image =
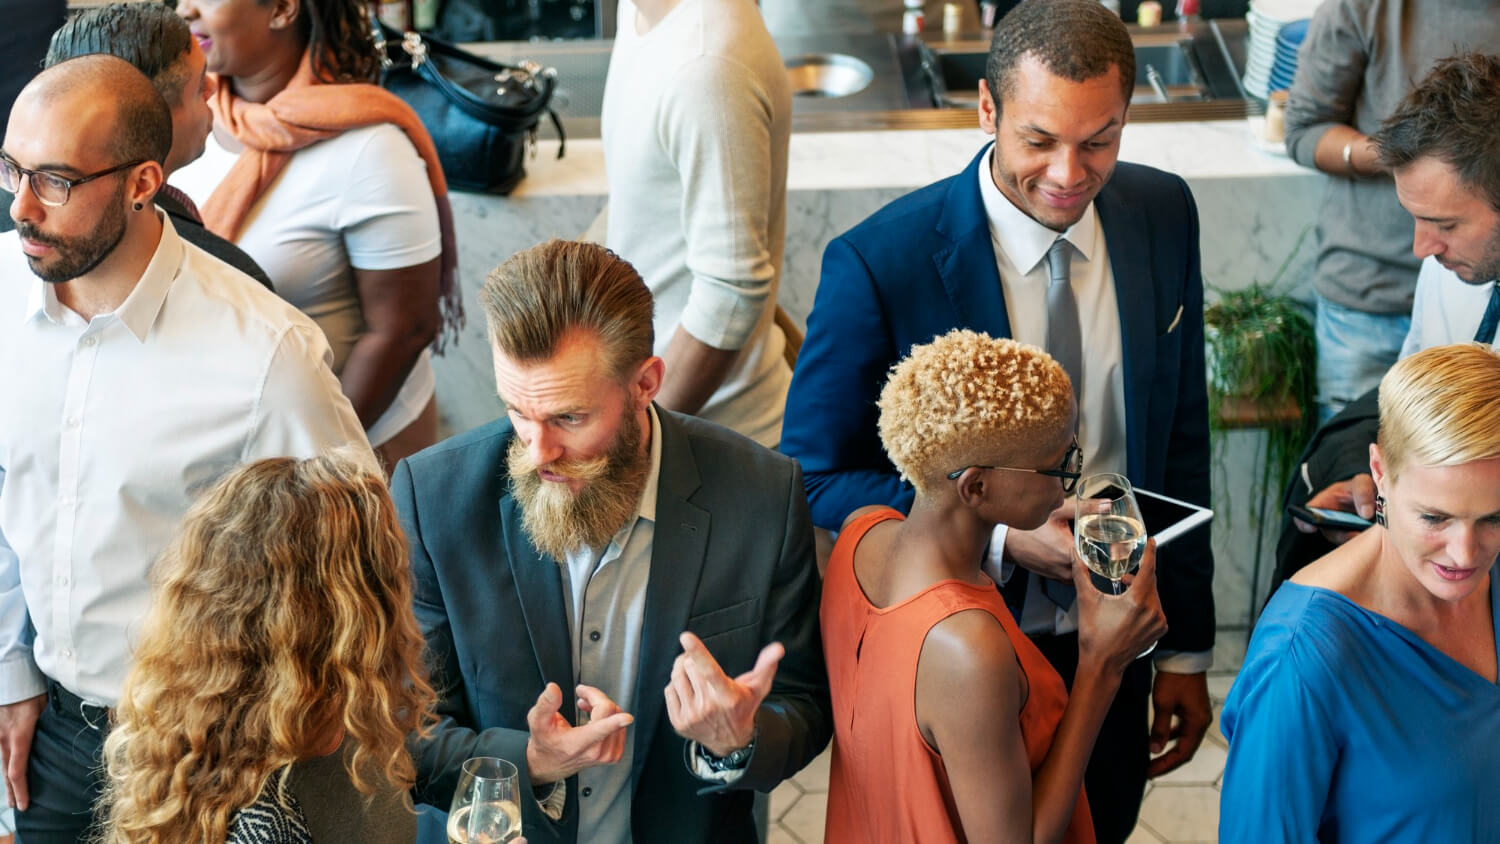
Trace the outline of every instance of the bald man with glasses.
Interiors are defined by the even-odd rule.
[[[305,457],[351,442],[368,453],[362,427],[328,366],[332,355],[320,331],[307,318],[247,276],[180,238],[169,218],[153,204],[172,137],[169,108],[144,75],[124,60],[96,54],[63,62],[38,74],[16,100],[0,152],[0,186],[16,193],[9,210],[17,231],[0,236],[0,754],[21,840],[33,844],[86,841],[100,787],[100,749],[130,661],[129,633],[147,609],[147,570],[177,529],[194,495],[238,463],[273,456]]]

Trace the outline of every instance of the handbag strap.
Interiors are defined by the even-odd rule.
[[[564,157],[566,140],[562,123],[550,103],[556,87],[556,70],[533,62],[509,65],[477,55],[448,42],[412,31],[401,32],[372,16],[374,44],[381,57],[383,72],[397,70],[398,61],[392,58],[392,42],[397,43],[411,69],[462,109],[480,120],[508,120],[531,117],[545,111],[559,138],[558,159]],[[431,59],[433,55],[445,56],[493,73],[498,84],[516,83],[534,92],[534,105],[530,108],[518,106],[496,106],[446,77]]]

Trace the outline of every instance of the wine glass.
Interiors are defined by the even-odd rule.
[[[1138,567],[1147,543],[1147,534],[1132,487],[1128,479],[1119,474],[1102,473],[1083,477],[1075,490],[1075,541],[1078,555],[1092,572],[1109,581],[1113,595],[1121,595],[1123,577]],[[1139,656],[1148,655],[1156,647],[1154,643]]]
[[[512,763],[493,757],[474,757],[463,763],[447,821],[448,844],[501,844],[514,841],[521,836],[522,826],[518,790],[518,770]]]

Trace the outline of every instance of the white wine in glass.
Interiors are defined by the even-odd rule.
[[[1113,593],[1117,595],[1122,592],[1121,579],[1139,565],[1148,538],[1133,491],[1127,479],[1117,474],[1095,474],[1082,479],[1076,491],[1075,536],[1078,554],[1090,570],[1111,582]]]
[[[518,771],[512,763],[493,757],[477,757],[464,761],[447,822],[447,836],[450,844],[503,844],[521,837],[522,825],[518,794]]]

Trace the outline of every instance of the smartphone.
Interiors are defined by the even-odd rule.
[[[1317,527],[1337,530],[1360,531],[1370,527],[1373,523],[1355,513],[1289,504],[1286,509],[1289,514]]]

